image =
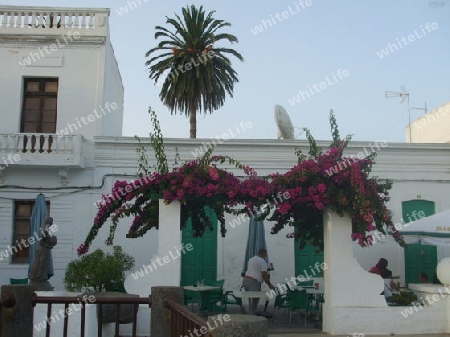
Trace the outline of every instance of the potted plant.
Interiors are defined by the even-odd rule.
[[[135,259],[130,255],[125,253],[120,246],[113,246],[113,253],[106,253],[102,250],[98,249],[75,260],[69,262],[65,273],[64,282],[66,289],[70,291],[85,292],[93,294],[96,298],[100,297],[111,296],[115,297],[126,296],[123,285],[125,278],[125,273],[134,267]],[[114,322],[115,318],[115,304],[102,304],[103,312],[102,323]],[[129,323],[133,320],[131,316],[132,310],[132,305],[125,305],[123,303],[120,307],[120,323]],[[136,295],[127,295],[130,296],[138,296]]]

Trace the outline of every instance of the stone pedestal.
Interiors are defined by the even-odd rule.
[[[260,316],[236,314],[226,314],[224,315],[210,316],[208,319],[208,326],[207,326],[215,337],[268,337],[268,322],[266,318]]]
[[[183,289],[180,287],[169,287],[157,286],[151,288],[152,301],[151,314],[151,337],[165,337],[170,336],[171,330],[170,312],[166,309],[164,301],[166,298],[174,301],[179,304],[183,305]]]
[[[32,302],[34,291],[33,287],[26,285],[3,285],[1,288],[1,300],[3,301],[13,297],[15,298],[15,305],[11,308],[2,307],[1,326],[0,336],[10,336],[33,337],[33,309]]]
[[[35,291],[53,291],[54,287],[47,281],[40,282],[32,280],[30,280],[29,285],[32,286]]]

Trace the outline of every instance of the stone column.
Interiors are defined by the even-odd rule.
[[[131,274],[127,276],[124,285],[127,293],[136,294],[146,298],[149,294],[150,290],[153,286],[179,286],[181,278],[181,263],[182,255],[181,242],[180,219],[181,206],[178,201],[174,201],[170,204],[166,205],[163,200],[159,200],[159,218],[158,241],[158,249],[157,253],[145,267],[139,268],[144,274],[136,279],[136,275]]]
[[[341,311],[349,308],[374,308],[387,307],[384,296],[379,294],[384,290],[384,283],[382,278],[378,275],[369,273],[363,269],[353,255],[353,244],[351,238],[351,231],[352,227],[351,220],[348,216],[341,217],[333,212],[328,211],[324,211],[324,261],[327,265],[324,269],[324,296],[325,302],[323,306],[323,331],[328,333],[335,334],[337,327],[340,323],[340,315]]]
[[[171,286],[173,287],[156,286],[151,288],[152,301],[151,312],[151,337],[166,337],[171,335],[171,326],[170,315],[169,310],[166,310],[164,300],[167,298],[172,300],[182,305],[183,305],[183,289],[180,287]]]
[[[32,303],[34,291],[33,287],[26,285],[1,285],[1,300],[4,302],[11,298],[15,298],[15,303],[13,307],[9,308],[5,307],[2,308],[1,323],[2,330],[0,333],[1,336],[10,336],[33,337],[33,308]]]

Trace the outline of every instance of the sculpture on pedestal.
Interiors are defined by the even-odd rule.
[[[48,279],[53,275],[49,273],[49,267],[52,262],[52,251],[53,247],[57,244],[57,240],[56,236],[52,235],[50,229],[53,223],[53,218],[48,216],[45,220],[44,224],[41,228],[41,232],[40,236],[39,245],[36,251],[36,255],[33,263],[29,277],[30,281],[30,285],[34,286],[35,290],[42,291],[50,291],[54,289],[48,281]]]

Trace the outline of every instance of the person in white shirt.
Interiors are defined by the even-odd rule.
[[[271,290],[275,288],[271,283],[267,271],[268,267],[265,259],[267,256],[267,249],[260,249],[257,255],[249,259],[247,266],[247,270],[244,276],[243,280],[242,285],[246,291],[261,291],[261,286],[264,281],[268,285]],[[251,304],[250,312],[256,313],[257,308],[259,301],[259,297],[251,300]]]

